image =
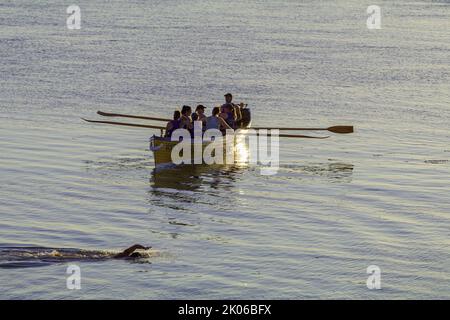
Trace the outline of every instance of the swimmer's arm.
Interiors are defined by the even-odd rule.
[[[152,247],[145,247],[139,244],[136,244],[126,249],[122,252],[118,254],[115,255],[114,258],[122,258],[129,257],[134,251],[139,249],[146,250],[150,249]]]

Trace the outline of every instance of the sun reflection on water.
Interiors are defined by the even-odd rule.
[[[247,144],[245,135],[243,134],[236,134],[235,139],[234,153],[235,164],[239,166],[244,166],[248,165],[250,157],[250,153],[249,148]],[[244,133],[246,132],[241,132]]]

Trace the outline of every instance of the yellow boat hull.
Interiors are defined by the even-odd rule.
[[[170,141],[165,138],[153,136],[150,141],[150,149],[153,153],[156,168],[173,166],[175,165],[172,160],[172,149],[180,142],[174,141]],[[227,148],[226,144],[226,140],[224,138],[222,147],[223,149],[223,157],[220,164],[235,164],[236,143],[234,140],[233,145]],[[190,158],[190,162],[182,164],[206,164],[202,157],[205,151],[205,148],[213,142],[202,142],[201,145],[201,155],[196,155],[194,150],[198,144],[192,143],[190,150],[191,154]]]

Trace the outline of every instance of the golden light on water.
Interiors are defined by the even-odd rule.
[[[250,154],[248,146],[246,143],[246,139],[244,135],[236,135],[235,140],[236,141],[235,148],[235,164],[239,165],[241,166],[246,165],[250,162],[249,161]]]

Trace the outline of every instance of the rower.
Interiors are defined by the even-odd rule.
[[[192,108],[189,106],[185,105],[182,107],[181,114],[181,121],[180,128],[186,129],[191,132],[191,136],[192,135],[193,125],[191,117],[192,112]]]
[[[181,114],[179,110],[175,110],[173,116],[173,120],[169,121],[166,126],[166,132],[165,137],[166,137],[170,138],[175,130],[180,128],[181,124]]]
[[[233,106],[230,104],[226,104],[222,105],[220,109],[221,109],[220,117],[224,119],[229,126],[234,129],[235,129],[236,121],[236,117],[235,115]]]
[[[218,107],[214,107],[212,111],[212,116],[206,117],[206,130],[211,129],[220,129],[218,130],[232,129],[222,117],[219,117],[220,112],[220,108]]]
[[[242,117],[241,113],[240,106],[235,104],[232,102],[233,98],[232,93],[228,93],[224,95],[225,99],[225,104],[222,105],[221,110],[221,117],[225,119],[225,120],[228,124],[230,126],[234,129],[236,129],[237,125],[237,123]]]
[[[205,127],[206,123],[206,117],[204,113],[206,107],[202,105],[198,105],[196,108],[196,110],[192,117],[193,121],[202,121],[203,127]],[[194,117],[195,114],[195,119]]]

